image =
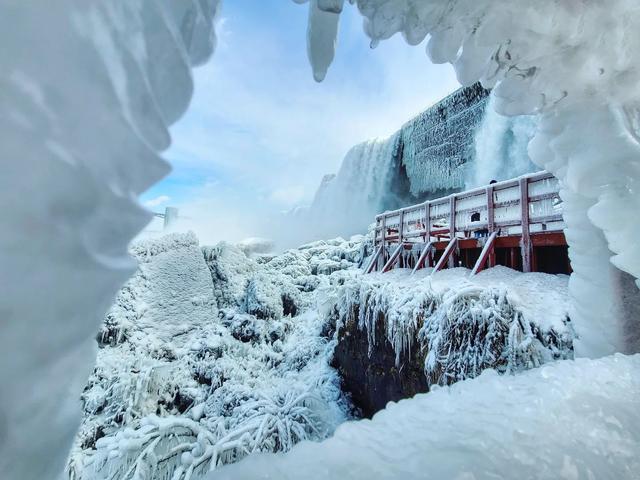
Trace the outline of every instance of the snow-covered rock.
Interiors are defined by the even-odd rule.
[[[343,284],[324,305],[324,311],[337,330],[337,344],[333,363],[342,374],[344,387],[353,395],[354,403],[370,416],[391,400],[398,400],[419,392],[424,392],[434,385],[444,385],[478,376],[485,368],[512,374],[560,359],[572,358],[574,334],[569,317],[568,277],[534,273],[523,274],[504,267],[496,267],[469,278],[469,270],[462,268],[442,271],[432,275],[429,268],[412,275],[410,270],[397,270],[384,274],[343,276]]]

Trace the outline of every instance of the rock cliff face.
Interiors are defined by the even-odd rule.
[[[381,313],[375,325],[375,336],[378,340],[374,348],[369,351],[368,331],[358,328],[356,320],[349,321],[338,333],[338,342],[334,351],[332,366],[337,369],[342,379],[342,389],[350,394],[354,405],[358,407],[362,416],[370,418],[378,411],[384,408],[389,401],[396,401],[414,396],[415,394],[428,391],[428,386],[423,367],[426,353],[419,346],[401,354],[400,366],[395,365],[396,353],[392,345],[385,336],[385,317]],[[354,312],[354,318],[358,317],[358,312]]]
[[[401,130],[401,160],[410,184],[409,197],[405,200],[419,199],[442,190],[463,189],[465,182],[465,169],[474,158],[474,139],[476,131],[484,116],[489,92],[477,84],[459,89],[405,124]]]

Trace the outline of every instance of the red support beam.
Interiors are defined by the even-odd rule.
[[[373,272],[377,266],[378,260],[378,259],[384,248],[384,244],[381,244],[376,250],[366,270],[365,271],[366,274],[369,274]]]
[[[432,255],[432,243],[428,242],[425,246],[411,274],[416,274],[416,271],[424,267],[426,259],[431,263]]]
[[[450,241],[448,245],[440,259],[434,268],[434,273],[442,269],[444,265],[451,257],[454,251],[457,247],[457,238],[453,237]]]
[[[488,238],[477,261],[472,270],[471,275],[475,275],[483,270],[489,258],[494,251],[494,246],[497,235],[494,231]]]
[[[382,273],[386,273],[392,269],[400,254],[404,248],[404,244],[400,243],[397,248],[393,252],[388,261],[384,266],[382,270]]]

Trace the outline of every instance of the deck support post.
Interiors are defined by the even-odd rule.
[[[401,253],[404,248],[404,243],[400,243],[397,248],[393,252],[390,257],[388,261],[384,266],[381,273],[385,273],[391,270],[398,259]]]
[[[375,270],[377,270],[378,259],[384,248],[384,245],[379,245],[381,246],[378,246],[374,253],[366,270],[365,271],[366,275],[371,273]]]
[[[452,240],[456,238],[456,198],[453,194],[450,198],[450,214],[449,223],[450,239]],[[455,252],[450,252],[449,258],[448,268],[455,268]]]
[[[530,234],[529,215],[528,178],[521,178],[519,182],[520,188],[521,223],[522,227],[521,245],[522,259],[522,271],[527,273],[532,271],[532,250]]]
[[[494,231],[488,238],[481,252],[480,256],[475,264],[471,273],[471,277],[482,271],[490,258],[491,254],[494,250],[494,246],[497,235]]]
[[[427,260],[431,263],[432,253],[432,242],[427,242],[423,250],[412,271],[412,275],[416,273],[416,271],[424,267]]]
[[[489,185],[486,190],[487,208],[487,222],[488,228],[487,228],[489,235],[493,234],[495,231],[497,235],[495,228],[495,220],[494,197],[494,189],[492,185]],[[496,265],[496,259],[495,248],[491,248],[489,254],[487,262],[488,267],[491,268]]]

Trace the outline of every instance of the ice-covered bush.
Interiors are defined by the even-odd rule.
[[[329,302],[328,316],[337,322],[337,329],[358,328],[367,331],[370,352],[382,339],[376,339],[376,322],[383,322],[386,339],[392,345],[396,355],[396,366],[400,365],[401,357],[412,348],[422,349],[425,353],[424,369],[428,384],[447,384],[479,375],[483,370],[491,368],[503,372],[515,372],[534,367],[551,360],[572,357],[573,332],[567,314],[566,277],[538,274],[521,274],[499,266],[470,280],[467,269],[457,269],[436,274],[432,280],[421,276],[409,276],[407,271],[398,271],[391,274],[359,276],[343,276],[344,284]],[[532,305],[525,295],[540,296],[543,291],[550,298]]]

